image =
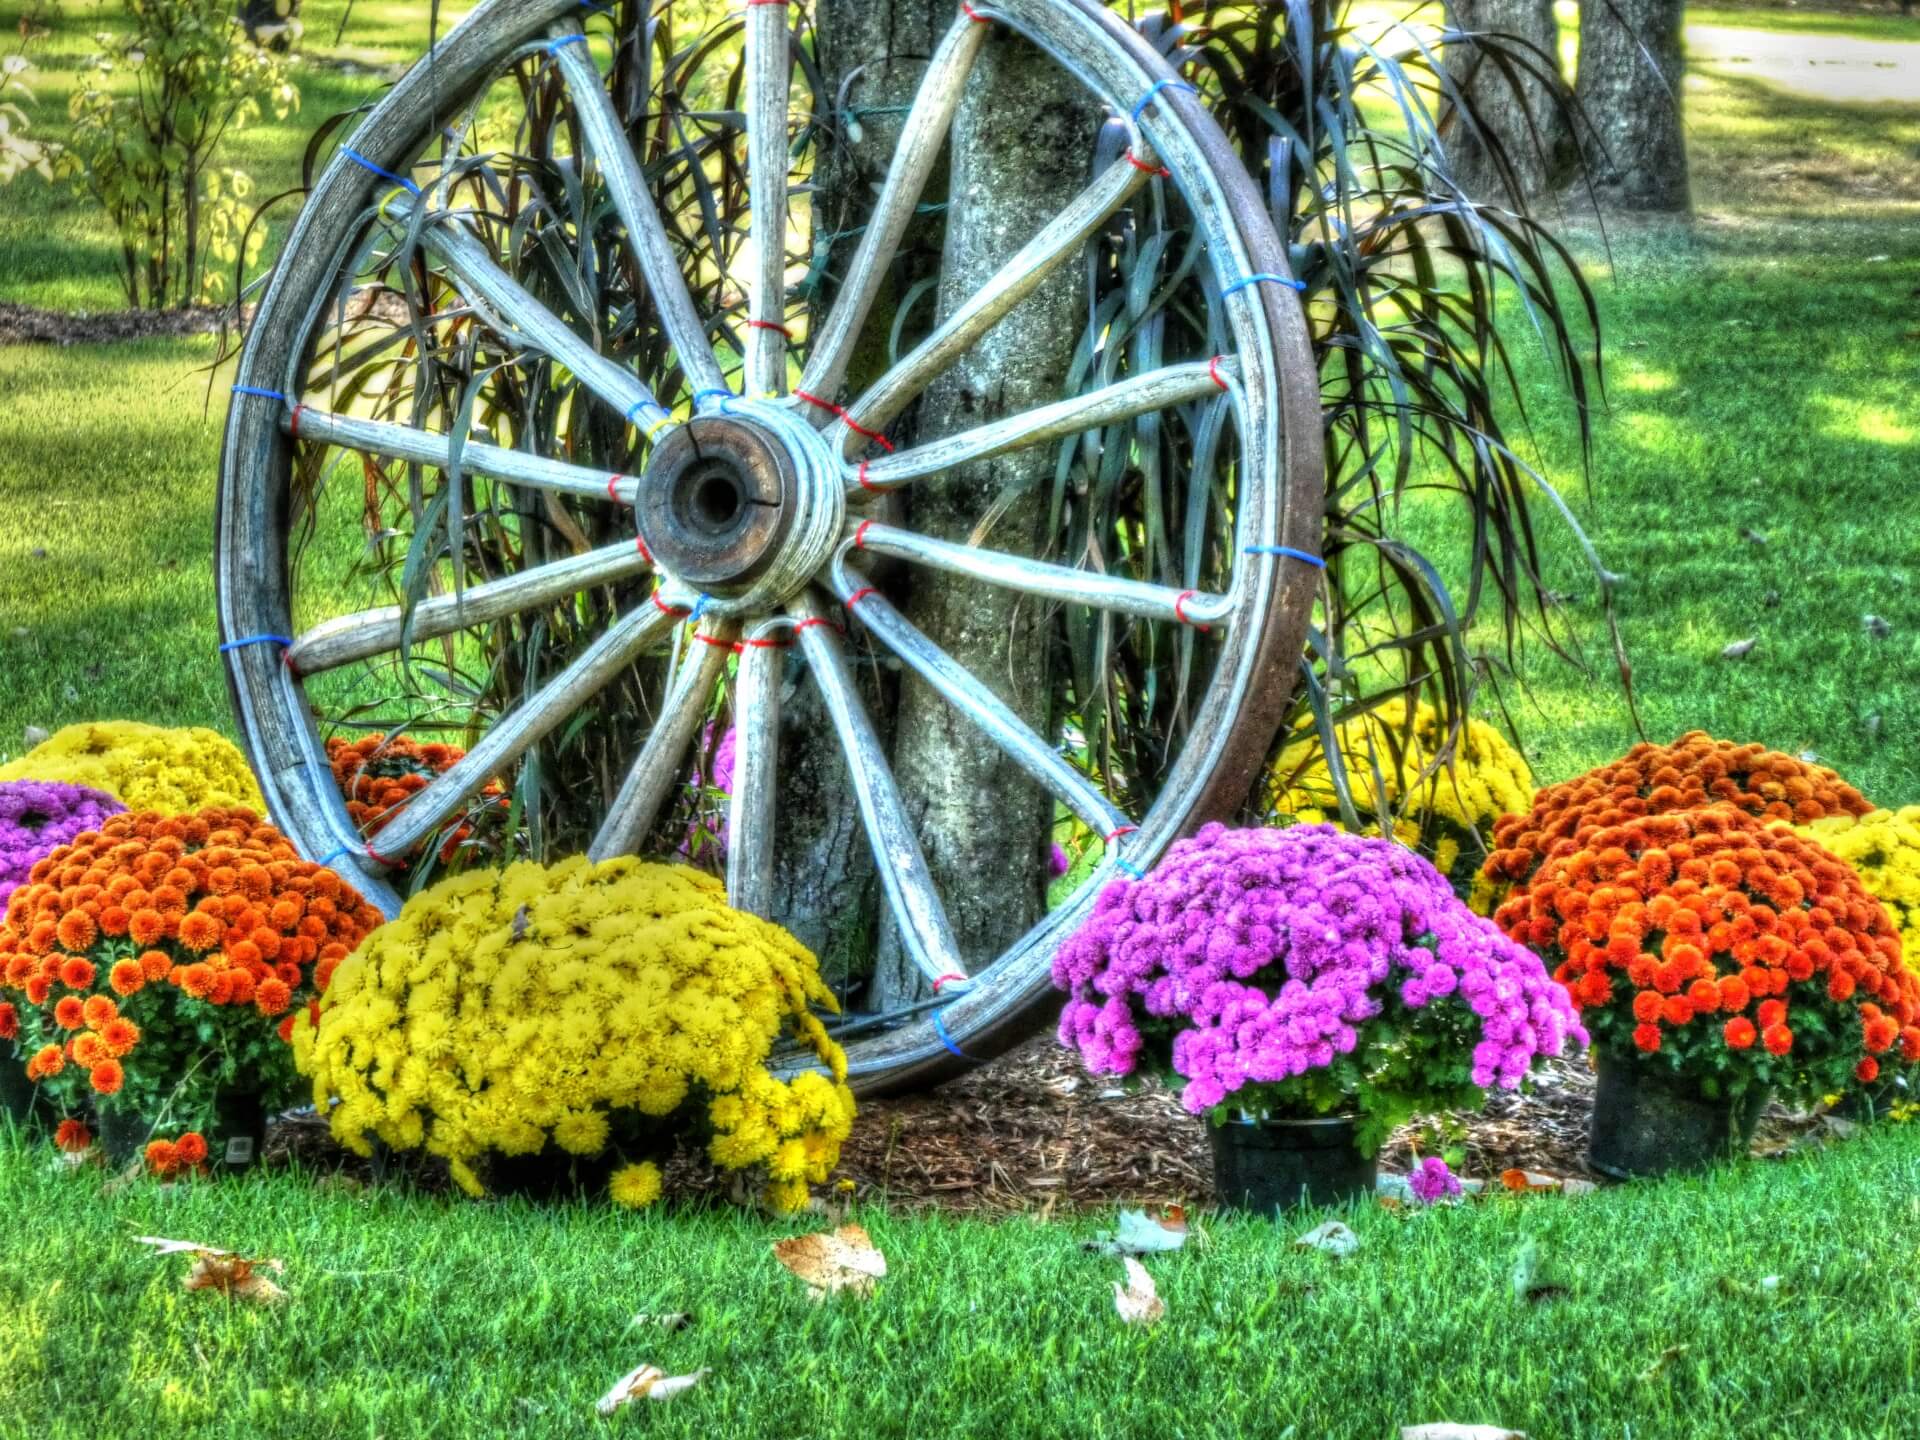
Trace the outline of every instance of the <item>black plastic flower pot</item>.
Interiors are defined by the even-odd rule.
[[[27,1078],[23,1059],[18,1055],[13,1040],[0,1040],[0,1114],[15,1128],[34,1131],[44,1128],[49,1110],[37,1085]]]
[[[1596,1051],[1597,1082],[1587,1158],[1594,1171],[1619,1180],[1700,1169],[1746,1152],[1771,1094],[1767,1088],[1750,1089],[1738,1097],[1707,1098],[1692,1081],[1659,1072],[1632,1059],[1621,1059]]]
[[[207,1145],[207,1169],[214,1173],[237,1173],[258,1164],[265,1142],[266,1113],[259,1096],[249,1092],[231,1092],[216,1096],[211,1121],[201,1133]],[[142,1158],[148,1142],[156,1137],[177,1140],[184,1127],[160,1123],[131,1109],[103,1104],[97,1107],[97,1137],[109,1166],[119,1169]]]
[[[1894,1105],[1913,1103],[1914,1093],[1907,1085],[1904,1077],[1883,1077],[1872,1083],[1864,1085],[1857,1084],[1842,1093],[1831,1112],[1835,1117],[1861,1124],[1871,1124],[1887,1117]]]
[[[502,1196],[521,1196],[533,1201],[552,1201],[604,1193],[621,1157],[611,1146],[594,1156],[576,1156],[551,1143],[535,1154],[507,1156],[493,1153],[486,1160],[483,1177],[488,1192]]]
[[[1266,1215],[1299,1206],[1331,1206],[1374,1196],[1377,1176],[1377,1156],[1362,1153],[1356,1145],[1356,1122],[1353,1117],[1337,1116],[1309,1120],[1235,1119],[1208,1128],[1212,1151],[1216,1202],[1221,1206]]]

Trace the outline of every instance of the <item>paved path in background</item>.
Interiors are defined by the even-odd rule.
[[[1916,42],[1879,41],[1840,36],[1792,34],[1706,25],[1687,25],[1685,35],[1689,67],[1734,77],[1751,78],[1786,92],[1832,102],[1866,104],[1901,103],[1920,106],[1920,22],[1916,22]]]

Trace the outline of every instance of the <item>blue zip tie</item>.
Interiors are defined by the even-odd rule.
[[[1144,110],[1162,89],[1175,88],[1196,96],[1200,93],[1196,87],[1175,77],[1166,77],[1154,82],[1132,109],[1130,117],[1132,124],[1138,125]]]
[[[974,1057],[969,1056],[958,1047],[947,1032],[942,1016],[943,1012],[935,1009],[930,1015],[937,1036],[945,1048],[956,1057],[970,1062],[974,1062]]]
[[[351,853],[352,847],[344,842],[317,863],[322,868],[330,867],[333,861],[346,854]]]
[[[1250,545],[1245,547],[1245,553],[1252,555],[1271,555],[1291,557],[1322,569],[1326,567],[1326,560],[1322,557],[1290,547],[1282,545]]]
[[[582,31],[555,39],[546,45],[545,49],[549,55],[557,54],[558,50],[563,46],[576,43],[585,43],[588,37]]]
[[[286,396],[280,391],[259,387],[235,384],[231,387],[232,393],[274,399],[284,404],[289,403]]]
[[[1259,283],[1275,283],[1292,289],[1303,294],[1307,288],[1304,282],[1272,273],[1263,272],[1246,276],[1223,289],[1223,296],[1231,295],[1240,290]]]
[[[626,422],[637,426],[639,422],[635,418],[635,412],[650,406],[659,412],[663,418],[671,418],[671,413],[655,399],[643,399],[634,403],[625,413]]]
[[[723,412],[725,401],[735,397],[732,391],[721,387],[707,387],[694,392],[692,399],[692,404],[697,407],[705,397],[716,395],[722,397]]]
[[[607,4],[597,3],[597,0],[579,0],[579,8],[602,14],[611,15],[615,13],[613,7]]]
[[[1123,870],[1136,880],[1142,880],[1146,879],[1146,873],[1132,862],[1122,857],[1116,856],[1115,861],[1116,867]]]
[[[226,653],[241,648],[257,644],[270,643],[278,645],[283,649],[290,648],[293,642],[289,637],[269,634],[263,634],[233,640],[220,644],[218,648],[219,653]]]
[[[704,610],[711,600],[711,596],[703,592],[699,596],[696,602],[691,608],[688,615],[689,620],[698,621]]]
[[[394,173],[381,167],[351,148],[344,147],[338,152],[376,175],[394,182],[417,197],[421,193],[417,184],[409,178]]]

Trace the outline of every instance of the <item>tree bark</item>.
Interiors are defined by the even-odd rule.
[[[895,150],[903,117],[894,110],[911,102],[935,42],[951,22],[953,11],[943,0],[820,0],[816,9],[817,55],[826,86],[816,105],[826,125],[817,155],[810,215],[815,247],[827,246],[820,293],[809,297],[814,315],[824,316],[833,299],[833,277],[843,274]],[[774,878],[774,916],[821,959],[823,975],[844,995],[871,972],[877,941],[879,898],[871,853],[850,787],[845,761],[816,688],[797,659],[788,661],[783,695],[779,819]],[[885,287],[848,370],[847,392],[856,393],[886,368],[885,339],[900,295]],[[888,738],[895,683],[890,672],[856,663],[862,693],[883,742]],[[910,229],[904,248],[931,247],[938,234],[937,221]],[[927,199],[939,199],[937,174]]]
[[[1453,29],[1491,37],[1483,44],[1460,42],[1447,47],[1446,70],[1465,96],[1476,124],[1470,126],[1459,108],[1451,106],[1441,123],[1452,175],[1462,191],[1476,201],[1520,210],[1556,191],[1570,178],[1579,154],[1564,102],[1553,0],[1447,0],[1448,20]]]
[[[1042,914],[1052,799],[931,688],[910,675],[901,684],[893,763],[963,955],[971,967],[999,954]],[[939,304],[945,316],[973,294],[1086,183],[1101,115],[1090,99],[1069,84],[1055,64],[1026,41],[999,29],[986,43],[955,121]],[[921,435],[949,434],[1058,398],[1084,318],[1081,266],[1069,260],[930,388],[917,419]],[[1043,735],[1049,727],[1047,609],[1032,600],[967,579],[921,569],[911,575],[908,616]],[[1039,548],[1053,461],[1051,447],[1035,447],[914,483],[908,497],[910,524],[921,533],[1032,555]],[[873,991],[877,1006],[900,1005],[927,992],[927,983],[907,955],[889,915],[883,915]],[[974,533],[989,512],[997,516],[987,534]]]
[[[1681,0],[1582,0],[1576,94],[1586,118],[1580,137],[1594,194],[1603,207],[1639,211],[1685,211],[1691,207],[1682,110],[1683,57]]]

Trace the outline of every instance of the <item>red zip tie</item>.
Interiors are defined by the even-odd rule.
[[[748,648],[786,648],[792,643],[788,640],[768,637],[749,637],[734,646],[736,654]],[[797,629],[808,623],[822,623],[815,621],[804,621]]]
[[[868,461],[862,460],[859,466],[857,474],[857,480],[861,488],[873,493],[882,493],[879,488],[872,485],[867,479]]]
[[[747,9],[757,6],[778,4],[784,7],[791,2],[790,0],[746,0]]]
[[[1184,625],[1190,625],[1204,633],[1208,632],[1209,626],[1191,621],[1183,614],[1183,605],[1185,600],[1196,595],[1197,591],[1187,590],[1176,597],[1173,607],[1177,621]]]
[[[702,631],[696,630],[693,638],[716,648],[727,648],[738,654],[744,648],[736,642],[731,642],[709,635]]]
[[[616,490],[617,482],[624,477],[619,474],[614,474],[609,477],[607,488],[610,500],[617,504],[621,503]]]
[[[842,634],[841,627],[828,618],[822,617],[807,617],[795,623],[794,630],[796,635],[812,626],[824,625]],[[782,642],[766,642],[770,643],[784,643]]]
[[[364,847],[366,855],[385,867],[390,868],[398,868],[398,862],[381,854],[369,843]]]
[[[655,562],[643,539],[636,535],[636,546],[639,553],[649,566],[653,566]]]
[[[944,984],[952,981],[967,982],[969,978],[965,975],[957,972],[950,972],[935,978],[932,982],[933,992],[937,995]]]
[[[786,325],[771,321],[756,319],[749,319],[745,322],[748,328],[770,330],[778,333],[791,342],[792,336],[791,330]],[[785,0],[763,0],[763,3],[785,3]]]
[[[841,419],[854,432],[878,444],[888,453],[893,453],[895,447],[883,434],[860,425],[852,419],[849,411],[844,407],[797,388],[793,393],[796,397],[831,412]]]
[[[1229,385],[1220,372],[1219,367],[1220,363],[1225,357],[1217,354],[1208,361],[1208,371],[1210,376],[1223,392],[1229,391]]]
[[[306,407],[302,404],[295,404],[291,411],[289,432],[290,438],[299,439],[300,412]]]
[[[1170,178],[1171,172],[1167,167],[1151,165],[1141,161],[1130,148],[1125,154],[1128,163],[1138,170],[1163,178]]]
[[[976,23],[991,23],[988,17],[983,16],[976,12],[967,0],[962,0],[961,8],[966,17]]]
[[[1112,844],[1121,836],[1130,833],[1136,833],[1138,827],[1131,825],[1123,825],[1118,827],[1104,837],[1105,843]]]
[[[690,613],[690,606],[677,609],[671,607],[661,600],[659,593],[656,589],[650,596],[652,603],[663,613],[671,617],[683,616]]]
[[[870,520],[863,520],[857,528],[853,543],[856,549],[863,548],[863,540],[865,531],[874,521]]]
[[[849,596],[844,603],[849,610],[867,595],[878,593],[876,587],[870,585],[862,587]]]

